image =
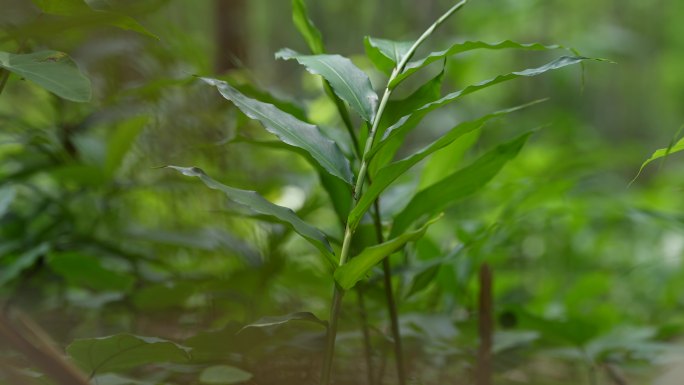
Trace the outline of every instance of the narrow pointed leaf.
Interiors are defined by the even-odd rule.
[[[105,170],[108,176],[113,175],[120,166],[133,145],[147,123],[148,119],[146,116],[138,116],[124,122],[116,127],[115,131],[108,141],[107,152],[105,162]]]
[[[320,75],[329,83],[336,95],[343,100],[365,120],[369,122],[373,120],[377,108],[378,98],[377,94],[373,91],[370,80],[366,74],[357,67],[348,59],[339,55],[302,55],[288,49],[284,49],[276,53],[276,58],[287,60],[294,59],[307,68],[308,71],[314,74]]]
[[[290,145],[304,149],[325,169],[333,175],[350,184],[353,178],[349,162],[334,141],[324,135],[317,126],[302,121],[270,104],[265,103],[247,97],[223,81],[207,78],[202,78],[205,82],[216,87],[225,98],[231,101],[244,113],[249,117],[258,121],[270,132],[274,134],[284,142]]]
[[[644,162],[641,166],[636,176],[632,182],[637,179],[642,172],[645,167],[652,162],[661,158],[669,156],[671,154],[679,152],[684,150],[684,137],[676,143],[669,147],[656,150],[651,156],[651,157]]]
[[[309,17],[308,10],[304,0],[292,0],[293,15],[292,13],[293,21],[297,29],[304,39],[312,53],[317,54],[321,54],[325,52],[325,49],[321,33]]]
[[[371,269],[385,258],[403,247],[406,243],[418,240],[423,236],[430,225],[442,217],[440,216],[430,221],[417,230],[406,232],[390,240],[375,246],[368,247],[348,262],[337,269],[334,275],[335,279],[343,289],[348,290],[354,287]]]
[[[521,71],[513,72],[503,75],[468,86],[461,90],[448,94],[440,99],[427,104],[410,114],[403,117],[389,128],[386,131],[382,139],[370,152],[369,157],[373,157],[380,152],[384,151],[383,147],[402,138],[408,130],[413,128],[430,112],[465,96],[500,83],[523,77],[532,77],[540,75],[549,71],[580,63],[588,60],[603,61],[602,59],[594,59],[580,56],[574,57],[563,56],[542,66]]]
[[[276,149],[282,149],[292,151],[303,157],[313,167],[317,170],[322,187],[326,190],[335,211],[341,223],[345,223],[351,210],[352,198],[352,191],[350,186],[338,178],[331,175],[318,164],[314,158],[309,153],[298,147],[293,147],[278,141],[258,141],[239,137],[234,142],[243,142],[255,145]]]
[[[419,162],[435,152],[449,145],[459,138],[479,128],[491,119],[509,114],[540,102],[539,100],[528,104],[499,111],[486,115],[474,120],[462,122],[450,130],[441,137],[427,146],[410,156],[398,161],[388,164],[380,169],[368,189],[361,197],[359,201],[350,214],[348,220],[349,226],[354,229],[372,204],[389,185]]]
[[[425,83],[410,95],[404,99],[398,100],[390,100],[382,116],[379,126],[377,136],[379,139],[389,129],[391,125],[403,117],[407,111],[414,111],[425,105],[440,99],[442,84],[444,77],[444,70],[437,75]],[[382,153],[377,156],[372,157],[369,169],[372,175],[375,176],[380,168],[390,162],[403,143],[406,135],[399,135],[394,140],[385,147]],[[410,131],[413,127],[407,127],[404,132]],[[419,121],[414,122],[417,125]]]
[[[395,41],[370,37],[371,36],[366,36],[364,42],[366,53],[369,58],[378,69],[389,75],[401,60],[409,51],[414,42],[407,41]]]
[[[424,217],[432,217],[452,204],[472,194],[488,183],[502,168],[509,161],[517,155],[532,133],[528,132],[511,141],[499,145],[478,159],[472,164],[452,174],[441,181],[417,193],[403,210],[395,217],[391,231],[392,237],[402,233],[414,223]]]
[[[167,340],[153,337],[145,337],[127,334],[116,335],[98,338],[78,339],[67,347],[66,351],[79,367],[93,375],[97,373],[128,370],[143,365],[153,363],[185,363],[190,360],[189,349]]]
[[[91,98],[91,87],[90,80],[82,74],[74,61],[66,53],[55,51],[42,51],[28,54],[14,54],[0,51],[0,67],[12,72],[35,83],[62,98],[76,102],[88,102]]]
[[[184,168],[186,167],[166,166],[180,172],[184,175],[198,178],[209,188],[221,191],[232,201],[238,204],[246,207],[260,214],[268,216],[288,225],[296,232],[306,239],[313,245],[324,253],[329,259],[333,253],[332,249],[325,235],[319,230],[305,222],[300,218],[291,209],[273,204],[254,191],[244,190],[231,187],[222,184],[214,180],[208,176],[200,169],[196,167]]]
[[[297,312],[281,316],[274,316],[264,317],[253,323],[244,326],[238,333],[250,328],[272,328],[279,327],[288,323],[295,322],[307,322],[316,324],[327,327],[327,322],[321,320],[313,314],[309,312]]]
[[[400,83],[415,72],[428,65],[436,61],[465,52],[480,49],[498,50],[505,49],[543,50],[559,49],[563,47],[556,45],[544,45],[537,43],[518,43],[510,40],[506,40],[498,43],[488,43],[480,41],[468,41],[454,44],[449,48],[445,50],[431,53],[426,57],[422,59],[409,62],[402,73],[396,76],[394,80],[390,83],[390,88],[394,88]]]
[[[10,207],[16,196],[16,189],[11,186],[4,186],[0,188],[0,219],[2,219],[4,215],[8,213]]]
[[[24,252],[9,264],[4,264],[0,265],[0,286],[4,285],[21,275],[22,272],[28,269],[36,263],[39,259],[41,257],[47,254],[50,250],[51,246],[47,243],[42,243]],[[0,255],[0,257],[4,257],[0,261],[5,262],[6,256]]]

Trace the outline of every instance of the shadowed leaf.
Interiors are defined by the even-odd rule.
[[[173,166],[166,166],[180,172],[184,175],[198,178],[209,188],[221,191],[231,200],[256,212],[276,219],[283,223],[288,224],[296,232],[306,239],[317,248],[324,253],[326,257],[332,258],[333,251],[326,237],[321,231],[306,223],[295,214],[291,209],[273,204],[254,191],[243,190],[227,186],[217,182],[208,176],[200,169],[196,167],[189,168]]]
[[[370,123],[373,119],[377,108],[378,98],[377,94],[373,90],[369,78],[364,72],[359,69],[348,59],[339,55],[301,55],[289,49],[283,49],[276,53],[276,58],[287,60],[294,59],[307,68],[308,71],[314,74],[321,75],[330,85],[337,96],[343,100],[365,120]]]
[[[206,83],[216,87],[225,98],[231,101],[244,113],[249,117],[259,121],[270,132],[274,134],[287,144],[304,149],[325,169],[333,175],[350,184],[353,178],[349,162],[334,141],[324,135],[317,126],[302,121],[280,110],[272,104],[265,103],[247,97],[225,82],[214,79],[202,78]]]
[[[1,67],[35,83],[62,98],[76,102],[88,102],[91,98],[91,87],[90,80],[80,72],[75,62],[66,53],[55,51],[41,51],[28,54],[14,54],[0,51],[0,67]]]

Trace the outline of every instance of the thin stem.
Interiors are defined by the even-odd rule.
[[[342,299],[344,295],[344,291],[336,283],[335,287],[331,309],[331,317],[328,326],[326,342],[326,348],[321,378],[321,384],[329,385],[332,372],[332,367],[335,345],[337,326]]]
[[[374,385],[374,370],[372,360],[372,350],[365,303],[362,289],[357,287],[357,296],[359,312],[359,316],[361,323],[361,328],[363,336],[364,350],[367,372],[367,381],[368,385]]]
[[[324,88],[326,92],[330,98],[335,104],[339,114],[351,139],[354,154],[359,158],[361,158],[360,147],[358,139],[353,126],[349,112],[343,101],[338,97],[334,93],[331,86],[328,82],[324,80]]]
[[[494,325],[493,318],[493,309],[492,286],[493,284],[492,271],[488,263],[483,263],[480,269],[479,276],[479,285],[480,285],[478,313],[479,313],[479,330],[480,344],[478,353],[477,376],[476,385],[491,385],[491,378],[492,356],[491,352],[493,340],[493,329]]]
[[[388,255],[382,260],[383,270],[383,274],[385,294],[390,319],[391,329],[394,345],[393,343],[399,385],[405,385],[406,383],[402,341],[399,325],[398,312],[393,290],[391,278],[392,278],[391,267]],[[373,219],[377,236],[378,243],[384,243],[384,238],[382,231],[382,224],[380,214],[380,203],[378,198],[374,202]]]

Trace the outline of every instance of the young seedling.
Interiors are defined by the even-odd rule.
[[[331,384],[336,338],[343,297],[379,263],[383,264],[385,290],[392,329],[399,384],[406,384],[396,302],[391,283],[391,272],[388,256],[402,249],[408,243],[420,239],[445,208],[474,193],[486,184],[512,159],[517,155],[533,132],[527,132],[490,150],[468,166],[447,175],[417,192],[406,207],[394,216],[389,227],[383,225],[379,199],[390,185],[424,159],[480,128],[488,121],[526,107],[536,102],[491,113],[472,120],[461,122],[428,145],[399,160],[393,159],[407,134],[417,126],[428,113],[478,91],[518,78],[537,76],[549,71],[595,59],[578,56],[563,56],[539,67],[507,73],[441,96],[440,90],[443,73],[427,82],[406,99],[396,100],[391,97],[403,81],[429,64],[468,51],[479,49],[497,50],[504,49],[549,50],[560,47],[504,41],[497,43],[470,41],[456,43],[445,50],[431,53],[421,59],[413,60],[417,50],[433,33],[436,29],[466,5],[466,0],[457,3],[441,16],[415,42],[401,42],[367,37],[365,41],[367,55],[373,64],[388,76],[381,98],[376,94],[367,75],[348,59],[338,55],[326,54],[321,35],[309,18],[303,0],[293,0],[293,18],[296,26],[305,39],[312,54],[306,55],[285,48],[276,54],[277,58],[297,61],[311,73],[323,77],[323,87],[336,106],[350,140],[344,148],[352,148],[353,158],[349,159],[335,142],[325,135],[317,126],[285,112],[274,105],[246,96],[227,82],[210,78],[201,78],[204,82],[217,88],[223,97],[229,100],[248,117],[257,121],[280,140],[282,146],[304,156],[318,172],[323,187],[329,195],[344,235],[339,249],[332,248],[325,233],[302,220],[292,210],[273,204],[257,193],[223,185],[208,176],[201,169],[171,166],[186,175],[200,178],[208,187],[222,191],[232,201],[247,208],[264,217],[269,217],[289,226],[317,249],[334,272],[334,288],[327,328],[327,339],[320,381],[322,385]],[[352,256],[352,245],[363,218],[369,213],[377,243]],[[354,112],[362,121],[358,130],[349,112]],[[358,138],[365,138],[362,148]]]

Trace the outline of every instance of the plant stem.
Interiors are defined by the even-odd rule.
[[[374,370],[372,360],[372,350],[366,309],[363,292],[362,288],[357,288],[357,296],[359,311],[359,316],[361,323],[361,328],[363,336],[364,346],[364,353],[366,362],[367,374],[367,385],[374,385]]]
[[[493,337],[493,328],[494,324],[493,320],[492,275],[492,271],[488,263],[483,263],[480,269],[479,276],[480,293],[479,294],[479,330],[480,344],[478,354],[476,385],[491,385],[491,352]]]
[[[381,119],[393,90],[390,85],[394,80],[404,69],[410,59],[418,48],[434,31],[443,22],[466,4],[468,0],[462,0],[445,13],[426,30],[412,46],[392,72],[373,120],[372,126],[361,157],[361,165],[354,188],[354,207],[358,202],[367,175],[369,160],[367,156],[372,149]],[[327,343],[321,378],[321,385],[329,385],[331,375],[338,321],[344,290],[335,284],[327,335]],[[350,246],[355,230],[347,223],[340,256],[339,266],[344,265],[349,257]]]
[[[405,385],[406,383],[402,341],[399,325],[398,313],[391,280],[392,276],[390,262],[388,256],[382,260],[383,270],[383,274],[385,294],[390,320],[396,364],[397,373],[399,381],[399,385]],[[384,243],[384,238],[382,231],[382,224],[380,214],[380,203],[378,198],[374,202],[373,218],[377,236],[378,243]]]

